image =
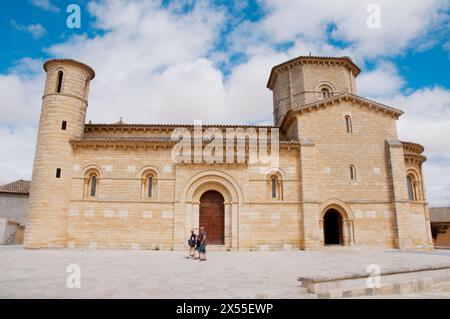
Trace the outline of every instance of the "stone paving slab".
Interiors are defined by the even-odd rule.
[[[450,265],[450,252],[436,251],[424,253],[400,252],[396,250],[387,250],[360,248],[326,248],[316,251],[244,252],[209,252],[207,262],[186,259],[185,252],[157,251],[84,250],[26,250],[19,246],[0,246],[0,298],[257,298],[313,298],[299,284],[297,277],[314,276],[339,276],[365,273],[369,264],[379,264],[382,270],[409,269],[413,267],[439,266]],[[67,288],[66,281],[70,274],[66,271],[69,264],[78,264],[81,268],[81,288]]]

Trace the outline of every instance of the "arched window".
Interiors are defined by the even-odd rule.
[[[268,193],[268,198],[274,200],[281,200],[282,198],[282,183],[281,176],[278,176],[278,174],[273,174],[268,177],[267,189]]]
[[[350,116],[348,115],[346,116],[345,116],[346,132],[350,134],[352,133],[352,120]]]
[[[271,195],[273,199],[276,199],[277,197],[277,181],[275,177],[272,177],[271,180]]]
[[[151,177],[148,177],[147,184],[147,195],[149,198],[153,197],[153,176],[149,176]]]
[[[57,74],[56,93],[61,93],[63,81],[63,71],[61,70],[59,70]]]
[[[90,169],[85,173],[85,177],[84,196],[86,198],[93,198],[97,197],[98,193],[99,177],[100,176],[99,172],[95,169]]]
[[[331,97],[331,90],[329,88],[325,87],[321,89],[322,98],[325,99]]]
[[[352,181],[356,181],[356,169],[354,165],[350,165],[349,169],[350,171],[350,178]]]
[[[157,176],[155,171],[151,170],[146,170],[142,175],[141,179],[142,183],[141,187],[142,191],[141,193],[143,199],[154,199],[156,198],[157,184]]]
[[[407,177],[407,181],[408,199],[411,201],[415,201],[416,199],[414,187],[414,178],[410,175],[408,175]]]
[[[90,179],[90,195],[91,197],[95,197],[96,195],[97,181],[97,177],[96,175],[92,175]]]

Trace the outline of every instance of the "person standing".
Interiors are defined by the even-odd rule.
[[[200,240],[199,253],[200,262],[201,261],[206,261],[206,256],[207,234],[204,228],[205,227],[200,227],[200,230],[198,236]]]
[[[195,257],[195,250],[197,238],[197,234],[196,236],[194,229],[191,229],[191,233],[190,237],[188,241],[189,248],[189,256],[193,258]]]

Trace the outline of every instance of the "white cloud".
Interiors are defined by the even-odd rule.
[[[30,179],[34,157],[34,152],[36,137],[36,127],[32,126],[28,126],[16,125],[13,130],[6,127],[0,126],[0,139],[3,150],[0,154],[0,165],[1,169],[0,180],[0,184],[4,184],[19,179]]]
[[[434,0],[412,1],[405,2],[401,1],[379,0],[375,3],[381,8],[381,28],[368,28],[366,23],[368,18],[367,7],[374,2],[370,0],[344,0],[340,1],[314,0],[299,1],[295,0],[263,0],[269,13],[263,21],[255,24],[255,32],[263,32],[274,42],[293,41],[304,41],[311,38],[327,41],[330,35],[333,40],[344,41],[354,51],[355,57],[363,56],[367,58],[397,54],[406,48],[411,46],[425,35],[436,25],[448,19],[448,12],[449,4],[444,1]]]
[[[385,102],[401,109],[406,112],[401,118],[398,125],[399,135],[422,144],[427,147],[427,152],[436,155],[444,155],[450,157],[450,90],[439,87],[418,90],[408,96],[398,95],[388,99],[380,99]]]
[[[358,94],[370,98],[390,97],[397,94],[406,82],[400,77],[396,68],[391,62],[380,62],[374,70],[362,73],[357,79],[357,86]]]
[[[40,24],[32,24],[27,26],[27,31],[31,34],[34,39],[38,39],[42,37],[46,32],[46,29]]]
[[[55,12],[55,13],[60,11],[60,8],[52,4],[50,0],[31,0],[31,4],[44,10],[51,12]]]
[[[380,100],[390,105],[401,108],[406,113],[399,118],[398,127],[399,139],[419,143],[425,147],[424,155],[428,158],[424,165],[424,171],[427,194],[429,201],[434,205],[446,205],[450,204],[446,196],[450,195],[450,158],[450,90],[439,87],[418,90],[411,94],[406,96],[400,94],[393,97]]]
[[[234,32],[226,39],[229,46],[226,50],[216,51],[215,45],[226,20],[230,18],[225,11],[202,1],[196,3],[190,11],[184,11],[185,1],[176,1],[168,6],[162,6],[160,1],[101,0],[89,2],[90,14],[96,17],[95,26],[103,32],[95,37],[77,36],[48,48],[46,52],[56,57],[74,58],[89,64],[95,69],[97,75],[91,86],[87,119],[96,122],[115,122],[122,116],[125,122],[191,123],[198,119],[208,123],[272,123],[272,95],[265,85],[272,66],[301,54],[352,56],[361,67],[367,59],[378,61],[373,70],[361,74],[357,81],[359,94],[405,109],[406,113],[399,121],[400,138],[423,143],[429,158],[425,166],[427,188],[430,200],[440,202],[448,190],[448,183],[439,174],[450,167],[450,144],[447,139],[450,115],[449,91],[442,88],[422,89],[405,96],[398,92],[407,85],[407,79],[402,79],[389,57],[403,52],[407,49],[425,48],[436,43],[432,36],[423,44],[424,36],[443,18],[439,11],[443,4],[439,1],[411,1],[405,2],[379,1],[382,11],[382,29],[368,29],[366,25],[366,5],[372,1],[328,1],[262,0],[267,12],[265,18],[260,22],[238,21]],[[33,133],[38,122],[44,79],[41,60],[23,59],[6,74],[0,76],[0,137],[12,151],[0,156],[1,180],[20,178],[30,172],[35,140]],[[232,66],[226,78],[216,63],[229,61],[232,53],[245,52],[246,62]],[[290,41],[293,45],[279,54],[273,47]],[[329,40],[327,31],[332,25],[335,29],[331,34],[334,42]],[[335,41],[346,41],[345,47]],[[29,143],[21,151],[21,143]],[[34,1],[45,5],[48,1]]]
[[[11,23],[14,28],[22,32],[28,33],[36,40],[40,38],[46,34],[46,30],[41,24],[37,24],[23,25],[19,24],[13,20],[12,19]]]
[[[8,75],[0,75],[0,115],[1,113],[0,125],[12,126],[19,125],[36,125],[40,111],[41,101],[45,79],[43,74],[37,75],[38,74],[31,75],[22,72],[30,72],[30,68],[34,68],[36,62],[31,62],[28,58],[20,62],[12,69]]]

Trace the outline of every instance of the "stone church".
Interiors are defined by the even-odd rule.
[[[327,57],[301,56],[273,67],[266,86],[273,92],[273,126],[200,125],[200,134],[215,131],[214,137],[238,129],[244,132],[244,150],[254,147],[261,152],[261,144],[253,143],[250,135],[255,133],[263,139],[279,139],[271,147],[272,153],[277,146],[277,164],[251,161],[247,155],[240,161],[207,161],[200,156],[200,161],[173,161],[172,152],[179,140],[173,138],[175,129],[194,134],[199,125],[155,124],[131,124],[120,121],[112,124],[85,123],[90,82],[95,78],[94,70],[86,64],[67,59],[50,60],[43,65],[47,75],[40,118],[31,187],[24,246],[28,248],[66,247],[84,249],[131,249],[176,250],[185,249],[190,230],[203,226],[208,234],[208,248],[228,250],[273,250],[316,249],[328,245],[386,247],[405,249],[432,249],[432,241],[428,207],[423,184],[422,164],[425,160],[422,145],[398,140],[396,122],[403,113],[398,109],[358,96],[355,80],[361,70],[347,57]],[[207,145],[210,140],[201,138],[200,145]]]

